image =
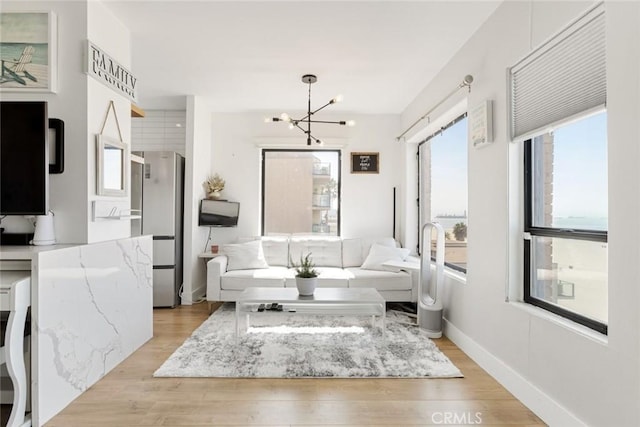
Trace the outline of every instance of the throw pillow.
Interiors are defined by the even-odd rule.
[[[371,247],[371,248],[367,257],[361,267],[362,269],[384,271],[401,272],[400,268],[382,265],[388,261],[405,261],[411,251],[406,248],[398,248],[381,245],[375,242]]]
[[[222,253],[227,256],[228,260],[227,265],[227,271],[251,269],[259,269],[268,268],[269,266],[266,261],[263,250],[261,240],[250,241],[250,242],[234,244],[228,244],[222,245]]]

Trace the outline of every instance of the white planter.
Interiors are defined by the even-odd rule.
[[[214,191],[207,194],[207,198],[211,200],[217,200],[221,199],[221,193],[218,191]]]
[[[313,295],[317,284],[317,277],[309,278],[304,278],[296,277],[296,285],[300,296],[308,296]]]

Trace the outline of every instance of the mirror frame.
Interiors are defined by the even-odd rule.
[[[96,172],[97,194],[105,196],[115,196],[126,197],[128,194],[128,190],[127,179],[129,172],[130,155],[126,144],[120,141],[101,135],[96,135]],[[105,188],[104,185],[104,176],[105,170],[104,157],[103,153],[105,148],[115,148],[121,150],[123,154],[122,157],[121,173],[122,185],[121,189]]]

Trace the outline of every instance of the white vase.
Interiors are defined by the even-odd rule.
[[[306,278],[296,277],[296,285],[300,296],[308,296],[313,295],[317,284],[317,277],[310,278]]]
[[[208,193],[207,198],[211,200],[219,200],[221,197],[221,193],[218,191],[215,191]]]

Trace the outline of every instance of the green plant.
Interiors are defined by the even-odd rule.
[[[294,263],[290,257],[290,261],[296,272],[296,277],[305,278],[313,278],[318,276],[318,272],[315,270],[313,262],[311,258],[311,253],[309,253],[305,256],[300,255],[300,263],[298,264]]]
[[[453,233],[457,241],[464,241],[467,236],[467,225],[462,222],[454,224]]]

